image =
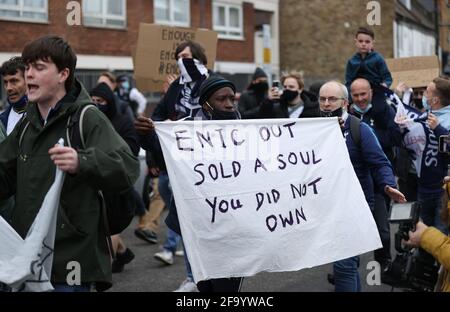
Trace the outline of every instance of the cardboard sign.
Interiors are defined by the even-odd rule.
[[[426,87],[432,80],[440,75],[440,68],[439,61],[437,56],[426,56],[422,57],[414,57],[391,59],[385,59],[393,78],[393,82],[390,88],[395,89],[400,82],[404,82],[408,86],[413,88],[418,87]]]
[[[137,48],[133,58],[134,64],[134,71],[138,89],[144,91],[160,92],[167,75],[173,74],[178,75],[179,73],[177,64],[175,58],[175,51],[177,46],[184,41],[191,40],[201,44],[205,51],[208,61],[207,68],[213,69],[216,56],[217,44],[217,33],[210,30],[182,28],[151,24],[140,23]]]
[[[378,231],[358,179],[351,163],[345,141],[336,118],[194,121],[160,122],[155,124],[166,162],[188,258],[196,282],[207,279],[250,276],[263,271],[274,272],[293,271],[325,264],[378,249],[381,245]]]

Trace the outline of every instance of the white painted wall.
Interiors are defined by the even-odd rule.
[[[425,56],[434,55],[435,51],[436,41],[433,33],[424,30],[412,24],[407,23],[403,22],[394,22],[394,54],[396,58],[404,57],[421,56]]]

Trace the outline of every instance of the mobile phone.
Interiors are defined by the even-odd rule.
[[[278,80],[274,80],[272,84],[273,89],[274,88],[276,88],[280,89],[280,81]]]
[[[450,136],[448,135],[443,135],[439,137],[439,152],[441,153],[445,153],[450,154]]]

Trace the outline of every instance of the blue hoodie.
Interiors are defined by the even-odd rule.
[[[348,89],[350,89],[350,86],[353,81],[358,78],[364,78],[368,80],[371,84],[378,85],[385,83],[389,88],[392,83],[392,77],[382,55],[374,51],[367,54],[365,58],[363,59],[361,54],[359,53],[354,54],[349,60],[347,64],[345,78],[345,83]]]

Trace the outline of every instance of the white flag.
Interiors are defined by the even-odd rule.
[[[40,209],[24,240],[15,231],[4,219],[0,217],[0,261],[0,281],[12,287],[13,291],[49,291],[54,289],[50,282],[51,272],[54,250],[54,245],[57,215],[60,199],[60,195],[64,180],[65,174],[57,168],[56,173],[55,180],[45,197]]]

